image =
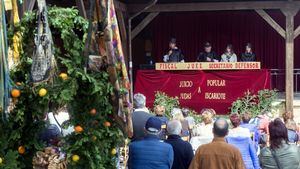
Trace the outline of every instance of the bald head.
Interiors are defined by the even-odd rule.
[[[217,119],[214,123],[213,132],[215,136],[220,137],[224,137],[228,134],[228,130],[229,126],[226,120],[222,118]]]

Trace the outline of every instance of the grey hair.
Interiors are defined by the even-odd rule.
[[[169,135],[180,135],[180,134],[182,130],[182,126],[180,122],[181,121],[175,120],[171,120],[173,121],[169,121],[167,125],[167,131]]]
[[[144,108],[146,104],[146,98],[143,94],[139,93],[136,93],[133,98],[134,106],[134,108]]]
[[[179,114],[183,114],[182,113],[181,109],[177,108],[173,108],[171,112],[171,113],[173,117]]]

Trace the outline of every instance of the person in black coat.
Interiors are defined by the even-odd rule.
[[[194,156],[194,155],[192,147],[190,143],[182,140],[180,136],[180,135],[182,128],[180,121],[176,120],[173,120],[168,122],[167,126],[168,138],[165,142],[171,144],[173,148],[174,154],[174,159],[172,167],[172,169],[188,169],[191,162]]]
[[[184,55],[183,55],[181,50],[176,46],[176,39],[174,38],[172,38],[169,43],[169,49],[170,49],[168,53],[169,54],[164,55],[164,59],[163,57],[164,62],[184,62]]]
[[[208,42],[207,41],[204,45],[204,52],[201,52],[197,57],[197,61],[200,62],[217,62],[221,59],[217,56],[216,52],[212,51],[212,47],[210,43]]]
[[[242,53],[241,58],[241,62],[254,62],[256,61],[256,57],[252,50],[252,45],[249,43],[247,43],[245,49],[245,53]]]

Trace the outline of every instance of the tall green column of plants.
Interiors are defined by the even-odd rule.
[[[32,158],[38,150],[42,150],[45,146],[39,139],[39,134],[46,126],[44,119],[48,112],[56,112],[60,107],[66,106],[70,115],[70,125],[74,126],[75,132],[62,139],[62,149],[66,152],[68,160],[68,168],[85,168],[94,169],[115,168],[115,164],[116,158],[115,149],[123,136],[112,117],[112,107],[110,101],[110,96],[112,92],[112,87],[109,82],[106,70],[99,72],[86,71],[84,66],[86,59],[82,54],[88,25],[87,21],[79,16],[78,10],[71,8],[66,8],[50,7],[48,11],[49,22],[55,45],[55,57],[58,63],[59,73],[54,79],[54,83],[43,83],[33,86],[30,79],[30,69],[32,62],[32,57],[34,46],[34,37],[36,22],[36,13],[27,13],[20,23],[12,30],[10,30],[10,40],[13,36],[14,32],[20,31],[22,38],[22,49],[20,49],[20,64],[10,73],[13,83],[12,97],[13,95],[14,108],[10,113],[7,125],[3,126],[0,130],[6,131],[0,137],[0,157],[2,161],[0,168],[10,169],[21,168],[32,168]]]

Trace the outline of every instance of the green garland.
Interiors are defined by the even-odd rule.
[[[1,126],[0,131],[5,131],[3,135],[0,135],[0,140],[5,140],[0,142],[0,156],[3,160],[0,168],[10,169],[21,168],[32,168],[32,159],[36,152],[43,149],[45,145],[40,141],[38,133],[45,128],[45,123],[43,120],[47,112],[54,111],[66,104],[71,118],[69,123],[74,126],[80,126],[83,131],[73,133],[64,138],[63,148],[67,154],[69,163],[68,168],[85,168],[94,169],[115,168],[116,164],[115,149],[119,144],[123,137],[122,133],[114,122],[112,115],[112,106],[110,102],[110,96],[113,89],[109,82],[107,72],[103,71],[99,73],[85,71],[84,67],[86,58],[82,56],[88,24],[86,20],[79,16],[78,10],[71,8],[67,8],[49,7],[48,12],[49,22],[55,46],[55,57],[58,63],[60,72],[68,74],[66,78],[56,76],[53,83],[43,83],[33,87],[30,81],[30,69],[32,61],[31,58],[34,47],[34,37],[36,21],[36,17],[35,13],[27,13],[19,24],[9,34],[11,38],[14,32],[20,31],[22,38],[21,63],[10,73],[14,83],[13,87],[21,92],[20,97],[13,99],[15,103],[15,107],[10,114],[7,125]],[[47,90],[46,95],[39,93],[42,88]],[[96,109],[96,114],[90,114],[91,109]],[[24,146],[25,152],[20,151]],[[71,158],[75,156],[80,158]]]

